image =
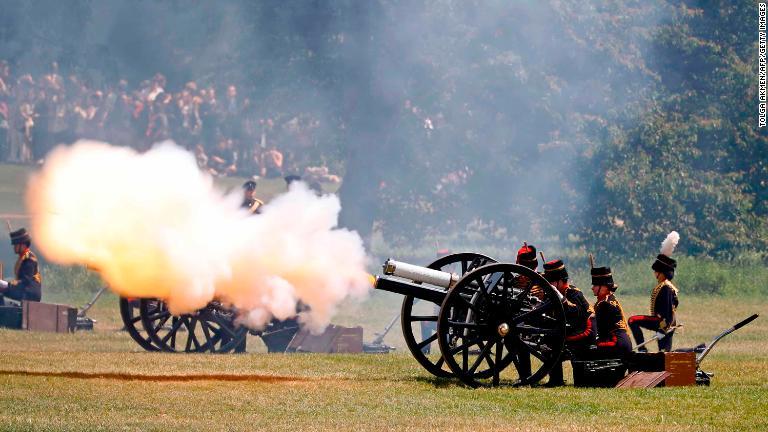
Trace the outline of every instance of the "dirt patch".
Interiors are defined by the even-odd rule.
[[[65,371],[59,372],[37,371],[0,370],[0,375],[17,376],[44,377],[54,377],[78,379],[108,379],[128,381],[176,382],[199,381],[239,381],[273,383],[327,381],[329,380],[325,378],[313,378],[290,376],[260,375],[256,374],[235,375],[217,374],[163,375],[153,375],[106,372],[81,372]]]

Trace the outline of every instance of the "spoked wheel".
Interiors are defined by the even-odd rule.
[[[416,299],[412,296],[406,296],[402,304],[401,313],[401,326],[406,344],[414,357],[424,368],[434,375],[440,377],[450,377],[454,375],[445,362],[435,343],[438,336],[436,329],[440,305],[425,301]],[[458,253],[439,258],[426,267],[433,269],[454,273],[461,275],[487,264],[497,262],[493,259],[477,253]]]
[[[234,325],[234,312],[223,307],[215,301],[194,313],[176,316],[171,314],[164,302],[152,299],[143,299],[140,305],[140,310],[142,322],[152,342],[163,351],[172,352],[202,352],[227,353],[243,343],[247,335],[247,328]]]
[[[119,302],[120,308],[120,313],[125,329],[134,340],[143,348],[148,351],[157,351],[160,349],[153,344],[151,339],[145,330],[141,322],[140,307],[140,299],[128,299],[121,296]]]
[[[565,337],[565,317],[561,301],[556,290],[544,278],[534,271],[516,264],[490,264],[467,274],[450,290],[441,307],[438,323],[438,341],[446,363],[454,374],[466,384],[473,387],[498,385],[503,381],[515,386],[536,383],[544,377],[558,360],[563,349]],[[504,371],[509,364],[514,364],[514,370]]]

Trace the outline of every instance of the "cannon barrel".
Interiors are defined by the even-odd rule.
[[[400,280],[387,276],[381,276],[376,279],[375,289],[413,297],[419,299],[429,301],[438,305],[442,303],[447,293],[445,290],[427,285],[421,285],[416,283]]]
[[[456,284],[460,277],[454,273],[445,272],[394,260],[390,258],[383,264],[383,274],[390,275],[411,280],[417,283],[426,283],[445,288],[449,288]]]
[[[453,286],[460,279],[458,275],[449,272],[445,272],[394,260],[389,258],[383,265],[384,276],[378,277],[375,284],[376,289],[413,297],[419,299],[441,304],[447,293],[447,289]]]

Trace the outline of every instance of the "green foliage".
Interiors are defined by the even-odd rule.
[[[550,239],[564,249],[590,250],[612,258],[646,257],[672,228],[682,233],[681,253],[729,259],[746,252],[768,250],[768,133],[756,127],[757,17],[754,1],[611,0],[526,2],[453,0],[338,2],[229,2],[225,5],[179,2],[113,2],[106,6],[86,1],[57,2],[48,0],[38,3],[8,3],[0,22],[0,57],[8,57],[19,71],[58,59],[64,73],[77,73],[100,83],[127,76],[133,83],[163,71],[171,89],[192,78],[204,86],[232,82],[255,103],[253,115],[287,125],[292,119],[317,125],[309,146],[288,149],[308,162],[325,164],[344,173],[342,222],[367,234],[373,227],[392,243],[419,248],[430,239],[443,236],[462,244],[499,248],[518,241]],[[115,21],[106,37],[96,24]]]
[[[98,275],[82,266],[62,266],[49,264],[41,266],[41,273],[43,276],[43,301],[50,302],[62,302],[80,305],[84,304],[91,299],[96,292],[104,286],[104,283]]]

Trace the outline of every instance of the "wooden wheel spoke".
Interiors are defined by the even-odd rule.
[[[511,320],[513,324],[517,325],[527,319],[534,316],[540,315],[552,308],[553,304],[551,300],[547,300],[529,311],[523,313],[515,317]]]
[[[166,318],[166,319],[171,316],[170,312],[166,310],[164,311],[149,313],[146,317],[151,321],[157,320],[159,319]]]
[[[470,302],[470,301],[459,295],[459,296],[455,297],[460,300],[461,306],[463,306],[479,314],[480,312],[479,308],[475,305]]]
[[[167,343],[169,339],[174,338],[173,341],[172,346],[175,346],[175,336],[182,323],[182,320],[175,317],[174,318],[173,323],[171,328],[167,334],[161,339],[162,343]]]
[[[486,324],[480,324],[473,322],[454,321],[448,320],[448,325],[449,323],[451,327],[455,327],[467,329],[479,329],[484,328],[489,326]]]
[[[204,350],[211,349],[212,351],[212,346],[209,346],[211,339],[211,332],[210,332],[208,323],[204,320],[200,321],[202,331],[205,338],[205,343],[203,344]]]
[[[415,316],[411,316],[407,319],[411,322],[422,321],[432,322],[430,321],[437,321],[438,317],[437,315],[433,315],[417,316],[413,315]]]
[[[431,336],[425,339],[417,345],[418,349],[420,350],[436,340],[437,340],[439,334],[435,333],[434,332]]]
[[[460,345],[455,347],[450,350],[449,355],[454,355],[460,351],[467,351],[468,353],[468,348],[473,345],[477,344],[477,343],[482,341],[482,338],[479,336],[477,336],[465,342]]]
[[[437,368],[441,368],[445,361],[443,357],[441,356],[437,362],[436,361],[435,365]]]
[[[523,349],[526,353],[532,355],[538,359],[543,362],[546,362],[547,360],[543,353],[535,349],[530,345],[524,341],[520,339],[519,344]]]
[[[524,324],[518,324],[515,328],[519,333],[528,334],[534,334],[555,335],[560,334],[560,331],[556,329],[542,328],[528,325]]]
[[[213,321],[215,321],[219,326],[221,331],[226,333],[230,338],[235,338],[236,334],[230,326],[231,323],[221,319],[217,314],[212,314]]]
[[[467,369],[467,373],[471,374],[474,373],[477,368],[488,355],[492,344],[485,344],[482,348],[480,353],[477,358],[469,369]]]
[[[503,343],[499,340],[496,344],[496,348],[495,357],[496,358],[495,365],[501,365],[502,359],[502,351]],[[500,382],[500,377],[501,367],[493,367],[494,372],[493,375],[493,385],[498,386]]]

